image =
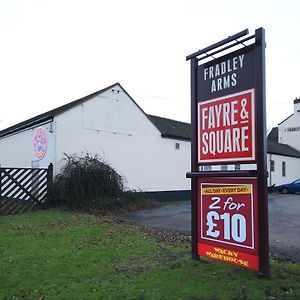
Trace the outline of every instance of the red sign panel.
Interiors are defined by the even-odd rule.
[[[255,161],[255,134],[254,89],[206,101],[198,102],[198,163],[226,163],[242,161]]]
[[[230,178],[226,179],[216,178],[198,179],[198,185],[199,211],[199,228],[198,255],[205,256],[255,270],[258,270],[257,220],[257,194],[256,179],[242,178]]]

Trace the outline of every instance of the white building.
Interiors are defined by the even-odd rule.
[[[275,185],[279,185],[284,183],[288,183],[300,178],[300,98],[294,100],[294,113],[287,118],[272,129],[268,136],[268,170],[269,174],[268,183],[269,186]]]
[[[150,192],[162,192],[189,197],[190,180],[185,177],[190,168],[190,124],[144,114],[144,112],[123,88],[121,84],[117,83],[104,89],[85,97],[35,117],[4,130],[0,131],[0,166],[5,167],[32,167],[47,168],[49,164],[53,163],[55,175],[59,173],[64,163],[65,154],[79,154],[86,152],[97,154],[119,172],[125,178],[127,187],[131,189],[139,189]]]
[[[117,83],[104,89],[15,125],[4,130],[0,131],[0,166],[5,167],[32,167],[47,168],[51,162],[54,167],[54,173],[58,175],[64,163],[65,153],[69,155],[87,152],[91,154],[97,154],[119,172],[126,180],[127,188],[138,189],[149,192],[156,192],[158,197],[177,199],[190,199],[190,179],[185,179],[186,172],[190,171],[190,124],[146,114],[129,95],[120,84]],[[290,182],[300,177],[300,99],[295,99],[294,104],[295,113],[286,119],[270,132],[268,136],[268,186]],[[250,165],[238,165],[222,166],[222,170],[247,169],[255,167]],[[214,170],[221,168],[217,166],[204,166],[204,170]]]

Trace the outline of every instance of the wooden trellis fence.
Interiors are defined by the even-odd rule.
[[[0,168],[0,214],[11,214],[20,213],[39,208],[45,208],[51,200],[53,177],[53,166],[51,163],[47,169],[27,168],[5,168],[7,167]]]

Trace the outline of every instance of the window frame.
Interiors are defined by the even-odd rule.
[[[286,161],[282,161],[282,177],[286,177]]]

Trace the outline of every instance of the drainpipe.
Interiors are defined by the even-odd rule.
[[[271,168],[272,160],[272,155],[270,152],[269,168],[270,172],[269,173],[269,185],[271,188],[272,184],[272,172]]]

